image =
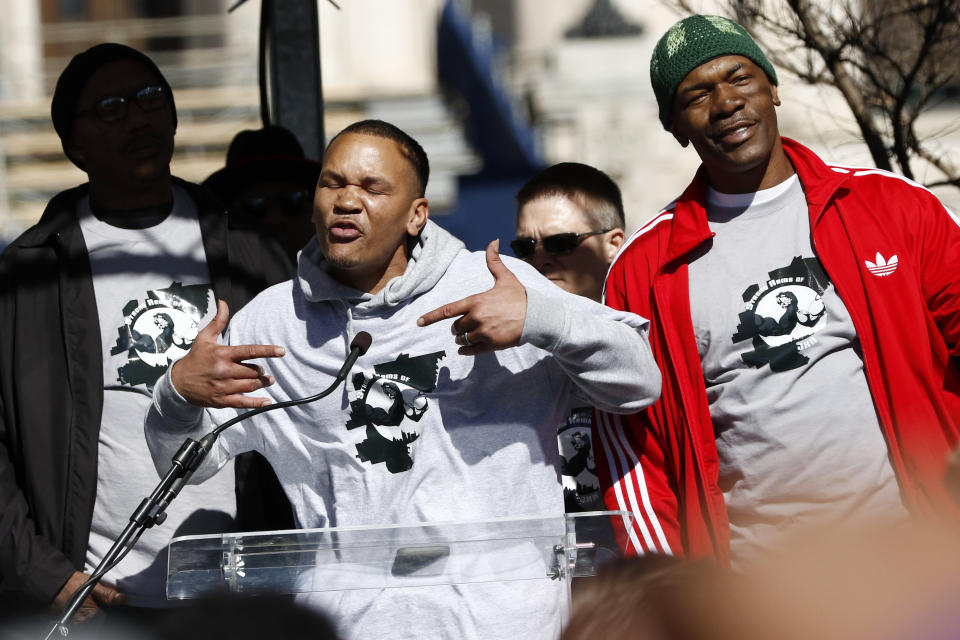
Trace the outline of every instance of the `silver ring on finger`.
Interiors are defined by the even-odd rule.
[[[467,332],[463,332],[461,335],[463,339],[465,347],[466,346],[472,346],[472,344],[468,337]]]

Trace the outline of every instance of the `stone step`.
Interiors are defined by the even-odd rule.
[[[4,180],[7,200],[5,215],[0,215],[0,236],[11,236],[37,220],[48,200],[59,191],[84,182],[87,177],[64,157],[59,139],[51,126],[48,100],[27,104],[7,104],[0,106],[0,146],[6,159]],[[371,99],[361,104],[354,101],[328,101],[325,107],[325,125],[328,137],[359,119],[371,117],[393,122],[420,142],[430,157],[431,175],[427,196],[438,215],[456,204],[457,176],[480,171],[481,162],[468,143],[459,124],[439,95]],[[173,173],[189,181],[199,182],[224,165],[227,147],[237,131],[260,128],[259,95],[256,86],[222,87],[177,89],[175,94],[178,114],[176,149],[171,167]]]

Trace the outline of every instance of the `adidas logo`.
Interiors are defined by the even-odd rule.
[[[894,255],[887,260],[878,252],[875,257],[876,263],[866,260],[865,263],[869,271],[874,275],[880,277],[891,275],[897,269],[898,263],[898,257]]]

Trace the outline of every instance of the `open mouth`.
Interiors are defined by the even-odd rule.
[[[351,222],[347,221],[338,221],[328,226],[328,233],[333,241],[348,241],[360,237],[362,234],[358,226]]]
[[[749,139],[753,134],[756,128],[756,123],[752,122],[741,122],[734,125],[725,127],[718,133],[714,137],[720,144],[726,147],[732,147],[741,144]]]

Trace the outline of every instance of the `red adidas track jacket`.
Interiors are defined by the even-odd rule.
[[[862,348],[866,376],[906,506],[915,513],[940,513],[960,520],[960,510],[949,498],[943,484],[946,457],[960,437],[960,371],[952,358],[960,353],[960,221],[925,188],[886,171],[829,165],[799,143],[783,137],[783,146],[799,177],[807,198],[814,249],[852,317]],[[725,565],[729,562],[729,532],[724,500],[719,486],[717,453],[691,317],[687,264],[692,251],[711,237],[705,213],[706,175],[702,167],[682,196],[642,227],[626,243],[608,273],[605,294],[607,305],[651,319],[650,345],[663,374],[662,398],[640,414],[626,416],[598,413],[596,424],[601,448],[596,457],[607,507],[632,511],[636,519],[629,537],[630,550],[637,553],[656,552],[713,557]]]

